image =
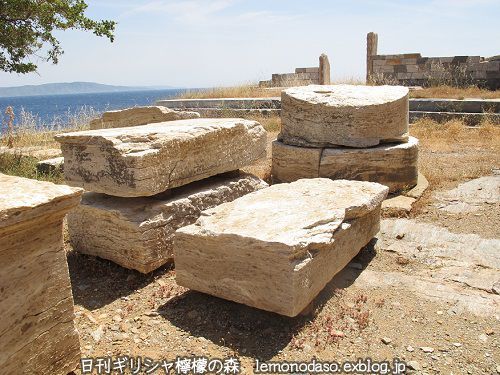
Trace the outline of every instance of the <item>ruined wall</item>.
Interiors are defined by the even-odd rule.
[[[328,58],[325,54],[322,54],[319,59],[319,67],[296,68],[294,73],[281,73],[272,74],[272,78],[273,79],[259,82],[259,87],[281,87],[304,86],[312,84],[330,84],[330,66]]]
[[[369,33],[367,39],[367,81],[374,83],[399,84],[409,86],[427,86],[445,84],[456,86],[475,85],[492,89],[500,89],[500,55],[488,58],[477,56],[426,57],[422,57],[420,53],[385,55],[377,55],[377,45],[372,41],[378,39],[376,33]]]

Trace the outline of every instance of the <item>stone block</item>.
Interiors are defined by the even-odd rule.
[[[319,168],[322,151],[322,148],[310,148],[293,146],[287,145],[279,141],[274,141],[272,145],[272,177],[274,182],[290,182],[305,178],[315,178],[319,177]]]
[[[198,119],[173,121],[127,128],[105,129],[59,134],[54,138],[60,142],[65,160],[64,174],[66,181],[69,185],[82,187],[90,191],[125,197],[151,196],[172,188],[180,186],[218,174],[244,167],[265,156],[266,140],[266,132],[259,122],[241,119],[222,118],[218,119]]]
[[[65,375],[77,368],[80,358],[79,336],[74,324],[74,308],[65,250],[63,246],[63,218],[68,211],[78,205],[82,190],[75,188],[0,174],[0,256],[0,366],[2,374],[48,374]]]
[[[408,88],[398,86],[371,86],[337,85],[327,86],[311,85],[306,87],[296,87],[282,91],[282,128],[278,139],[287,144],[308,147],[329,147],[338,145],[352,147],[368,147],[389,142],[406,141],[408,137]]]
[[[126,268],[133,269],[143,273],[148,273],[173,259],[173,240],[175,231],[181,227],[194,223],[203,211],[268,186],[265,182],[252,175],[238,172],[230,172],[173,189],[169,194],[150,197],[128,198],[114,197],[97,193],[84,193],[81,205],[68,216],[68,227],[73,248],[79,252],[110,260]]]
[[[418,176],[418,141],[415,137],[410,137],[407,143],[381,145],[375,147],[355,149],[343,148],[327,148],[323,150],[319,168],[319,177],[325,177],[333,179],[343,179],[376,182],[388,186],[391,193],[396,192],[413,187],[417,184]]]
[[[59,172],[63,171],[64,167],[64,157],[58,157],[56,158],[39,161],[36,166],[38,173],[43,173],[47,174]]]
[[[406,71],[410,73],[413,73],[418,72],[418,66],[416,65],[407,65],[406,67]]]
[[[304,179],[288,184],[278,184],[258,191],[206,211],[194,224],[179,229],[176,233],[174,245],[176,268],[176,280],[178,284],[195,290],[265,310],[292,317],[303,311],[334,276],[347,265],[363,246],[373,238],[380,226],[380,206],[387,193],[387,187],[374,183],[351,181],[334,181],[327,179]]]
[[[146,106],[144,107],[134,107],[121,110],[109,111],[104,113],[101,118],[90,121],[90,129],[95,130],[95,129],[112,128],[128,127],[169,121],[198,118],[201,116],[196,112],[176,111],[171,109],[159,106]]]
[[[311,178],[322,177],[336,180],[341,179],[376,182],[388,186],[391,193],[407,189],[416,185],[418,180],[418,139],[410,137],[408,143],[381,145],[369,148],[309,148],[287,145],[277,141],[273,142],[272,170],[273,182],[291,182],[303,178]]]

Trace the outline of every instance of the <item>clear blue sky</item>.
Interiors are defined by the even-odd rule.
[[[500,54],[500,0],[232,0],[156,0],[152,1],[110,0],[90,0],[87,14],[92,17],[117,20],[116,40],[112,44],[91,34],[77,31],[58,33],[65,52],[57,66],[40,62],[38,74],[23,75],[0,73],[0,86],[10,86],[56,82],[87,81],[119,85],[169,85],[183,87],[225,86],[269,79],[272,73],[292,72],[295,67],[315,66],[319,55],[324,52],[330,57],[333,80],[364,77],[365,65],[366,33],[373,30],[379,34],[379,53],[419,52],[426,56],[476,55],[487,56]]]

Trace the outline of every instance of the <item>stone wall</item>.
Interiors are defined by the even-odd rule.
[[[382,84],[394,84],[410,86],[428,86],[442,84],[457,86],[475,85],[492,89],[500,89],[500,56],[495,56],[488,58],[477,56],[424,57],[419,53],[379,55],[377,51],[378,36],[374,33],[369,33],[367,39],[367,82]]]
[[[312,84],[330,84],[330,66],[328,58],[325,54],[322,54],[319,59],[319,67],[296,68],[294,73],[278,73],[272,74],[272,78],[273,79],[259,82],[259,87],[281,87],[304,86]]]

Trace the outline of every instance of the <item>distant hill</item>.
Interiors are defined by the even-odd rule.
[[[0,97],[34,96],[47,95],[81,94],[86,93],[122,92],[128,91],[172,89],[175,87],[165,86],[143,87],[115,86],[88,82],[72,82],[70,83],[53,83],[37,85],[29,85],[13,87],[0,87]]]

